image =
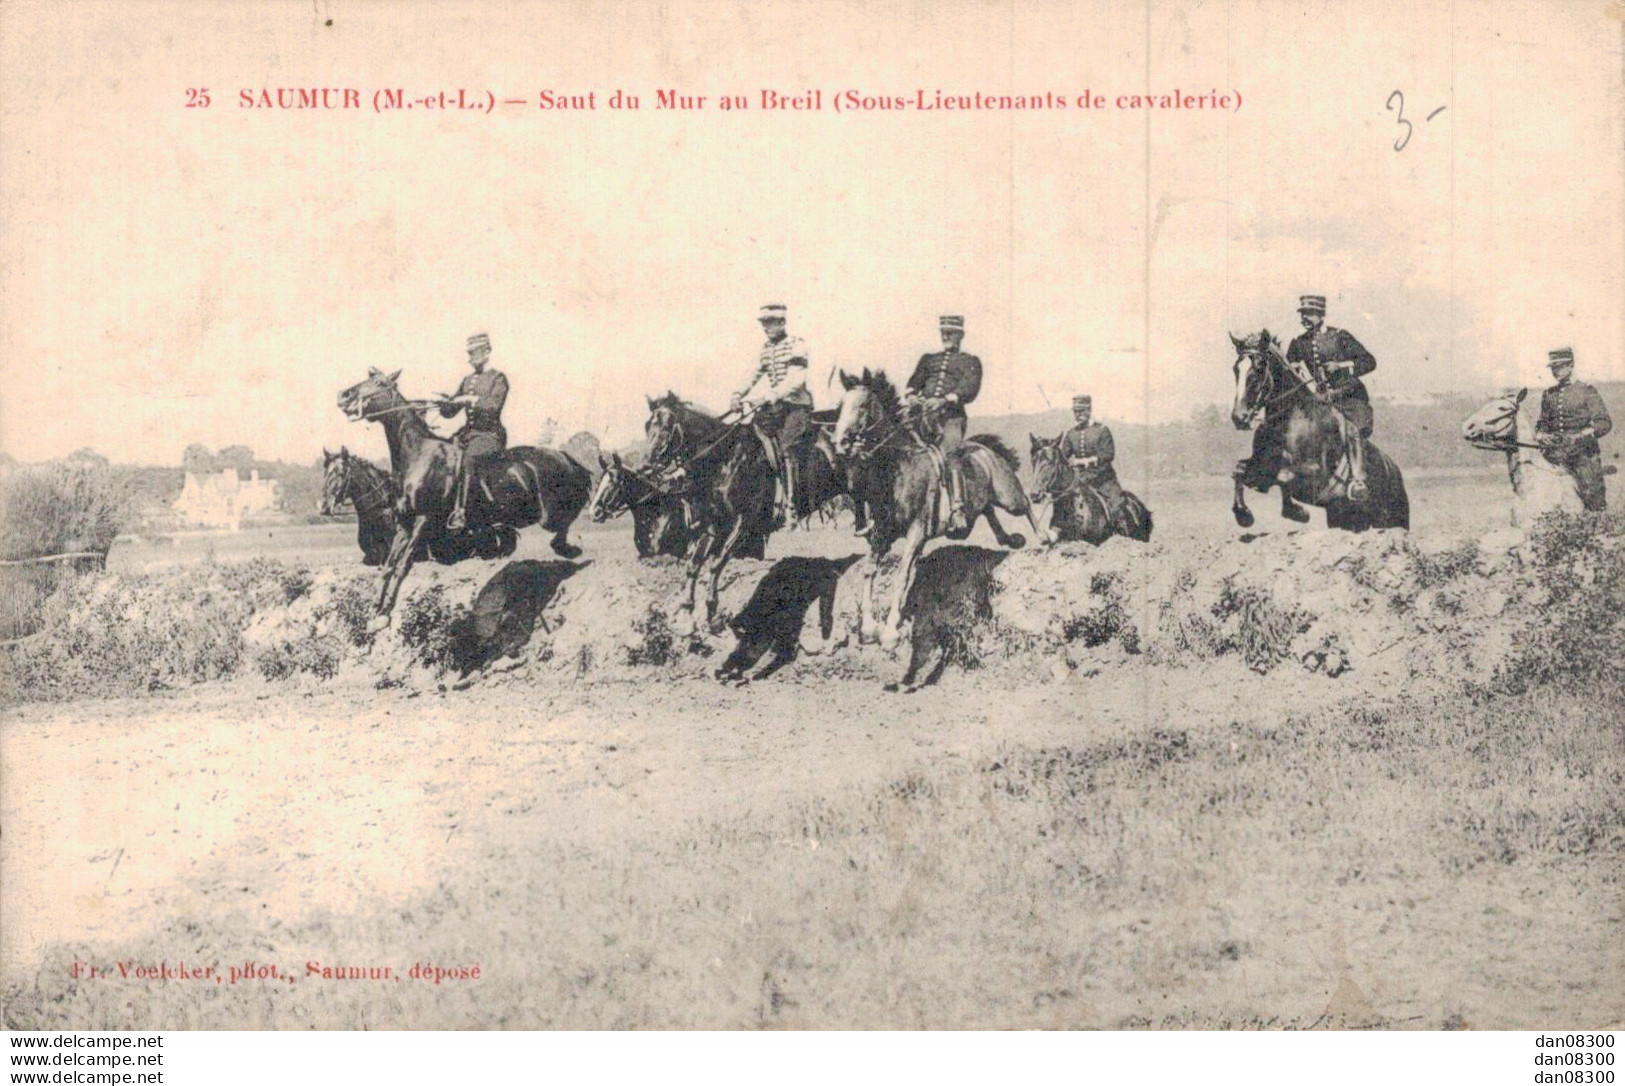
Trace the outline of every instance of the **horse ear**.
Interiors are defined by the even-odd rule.
[[[645,397],[647,406],[650,411],[654,409],[656,402],[655,398],[647,395]]]
[[[375,367],[369,366],[367,371],[369,379],[381,376],[382,372]]]
[[[867,383],[873,380],[873,376],[869,367],[865,366],[862,375],[862,381]]]
[[[611,462],[618,468],[622,467],[622,460],[618,452],[612,452],[611,457]]]
[[[328,451],[324,445],[323,450],[324,463],[330,462],[334,458],[334,454]]]
[[[1227,333],[1234,347],[1239,353],[1243,346],[1243,341],[1234,336],[1234,333]]]
[[[403,371],[402,369],[398,369],[385,377],[385,381],[391,385],[395,384]]]
[[[1042,445],[1041,441],[1031,432],[1029,432],[1030,447],[1033,452],[1036,452]]]
[[[348,451],[347,446],[341,445],[340,455],[347,457],[350,455]]]
[[[600,452],[597,457],[601,470],[607,470],[608,462],[601,452]]]
[[[1526,386],[1518,390],[1515,399],[1514,403],[1521,405],[1528,395],[1529,390]]]

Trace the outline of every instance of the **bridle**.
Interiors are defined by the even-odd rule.
[[[1283,358],[1277,363],[1278,355],[1268,352],[1267,341],[1252,347],[1241,346],[1237,359],[1244,357],[1263,369],[1266,394],[1255,404],[1249,408],[1250,418],[1256,418],[1260,412],[1267,413],[1269,407],[1280,401],[1303,392],[1314,393],[1315,382],[1298,375],[1300,382],[1296,387],[1280,379],[1277,372],[1285,373],[1290,365]],[[1276,387],[1285,384],[1285,388]]]

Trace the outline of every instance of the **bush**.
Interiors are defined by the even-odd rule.
[[[466,608],[446,603],[444,585],[434,584],[408,597],[401,606],[399,633],[401,642],[413,650],[412,656],[418,664],[442,672],[456,663],[458,634],[466,614]]]
[[[41,467],[20,469],[0,478],[0,559],[10,560],[81,551],[96,551],[105,554],[131,515],[130,505],[108,469],[65,464],[54,464]]]
[[[1576,514],[1554,511],[1542,516],[1529,533],[1529,553],[1537,585],[1545,594],[1545,605],[1533,608],[1527,628],[1519,635],[1517,652],[1497,670],[1493,684],[1503,692],[1518,693],[1548,684],[1575,691],[1602,686],[1605,691],[1625,689],[1625,663],[1618,654],[1625,635],[1625,519],[1618,515]]]
[[[1313,615],[1294,606],[1278,604],[1268,589],[1252,585],[1239,585],[1233,576],[1222,580],[1219,600],[1212,608],[1212,613],[1221,623],[1219,642],[1215,646],[1217,654],[1239,653],[1250,668],[1259,673],[1269,672],[1278,662],[1293,658],[1292,643],[1297,635],[1306,631],[1314,619]]]
[[[626,648],[627,663],[633,665],[666,666],[676,661],[679,655],[675,636],[664,612],[651,605],[643,619],[631,624],[639,639],[637,644]]]

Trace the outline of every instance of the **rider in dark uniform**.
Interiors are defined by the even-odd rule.
[[[455,395],[440,405],[442,416],[449,417],[466,410],[464,425],[454,437],[462,451],[453,510],[446,523],[448,530],[459,531],[466,527],[469,492],[480,464],[505,451],[507,436],[500,417],[508,392],[508,379],[499,371],[487,367],[491,352],[489,336],[480,332],[467,340],[468,362],[474,371],[462,380]]]
[[[1596,389],[1587,383],[1572,380],[1574,357],[1572,349],[1567,347],[1549,351],[1549,364],[1557,384],[1544,391],[1535,439],[1548,461],[1564,468],[1574,477],[1581,500],[1588,511],[1606,511],[1606,487],[1598,440],[1612,430],[1611,418]]]
[[[1324,296],[1306,295],[1301,297],[1299,311],[1305,332],[1291,342],[1286,361],[1308,371],[1329,395],[1331,404],[1346,423],[1344,438],[1350,461],[1350,479],[1345,496],[1352,501],[1363,501],[1367,496],[1364,451],[1365,441],[1373,431],[1374,417],[1368,392],[1360,378],[1376,370],[1376,360],[1349,332],[1325,325],[1326,300]]]
[[[906,402],[921,404],[930,417],[935,418],[940,429],[939,448],[944,452],[950,509],[946,532],[965,532],[968,527],[964,509],[963,486],[954,452],[963,444],[967,425],[966,406],[977,398],[982,378],[982,363],[978,357],[960,351],[965,325],[961,316],[942,316],[938,323],[944,351],[921,356],[907,384]]]
[[[1108,515],[1115,516],[1122,500],[1123,494],[1113,463],[1115,455],[1113,435],[1107,426],[1091,422],[1092,402],[1090,395],[1078,395],[1073,398],[1074,426],[1063,435],[1062,450],[1073,467],[1080,485],[1096,490],[1106,502]]]
[[[732,406],[735,411],[754,409],[751,419],[754,426],[771,440],[767,443],[775,455],[774,472],[780,483],[774,526],[781,526],[794,518],[796,487],[794,466],[797,452],[811,430],[812,397],[806,382],[809,363],[807,347],[800,338],[786,334],[786,306],[773,304],[763,306],[758,317],[767,339],[759,350],[749,383],[732,397]]]

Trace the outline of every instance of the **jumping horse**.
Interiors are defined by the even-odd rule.
[[[651,477],[649,472],[627,467],[617,452],[607,459],[599,456],[601,471],[588,505],[588,514],[593,523],[603,523],[628,511],[633,518],[635,546],[639,557],[686,556],[694,534],[685,502]],[[742,545],[741,552],[749,551],[748,546]]]
[[[387,558],[395,532],[394,507],[395,492],[391,475],[364,459],[353,455],[343,446],[337,454],[323,450],[324,462],[323,490],[318,510],[322,516],[333,517],[344,504],[352,505],[357,517],[358,541],[365,565],[374,566],[383,564]]]
[[[1076,470],[1064,450],[1065,435],[1050,439],[1041,439],[1029,434],[1034,483],[1031,498],[1034,502],[1047,498],[1053,503],[1049,538],[1055,542],[1083,541],[1097,546],[1115,534],[1143,542],[1150,541],[1153,526],[1150,512],[1137,496],[1124,489],[1117,510],[1111,509],[1105,497],[1097,488],[1081,484]]]
[[[514,552],[520,529],[538,524],[552,533],[551,550],[568,560],[579,556],[580,550],[568,542],[568,530],[586,504],[591,488],[591,473],[567,454],[549,449],[514,446],[483,466],[469,498],[469,529],[451,533],[444,524],[454,505],[454,490],[461,451],[454,442],[435,436],[421,414],[432,402],[408,401],[396,387],[401,370],[388,374],[370,368],[366,379],[339,393],[337,406],[353,421],[379,421],[387,437],[395,489],[395,530],[373,623],[375,628],[386,626],[401,586],[422,544],[437,561],[454,562],[468,557],[499,558]]]
[[[1244,489],[1250,487],[1262,493],[1277,485],[1281,490],[1283,516],[1302,523],[1309,518],[1294,502],[1324,508],[1327,527],[1357,532],[1373,528],[1409,528],[1409,504],[1400,467],[1367,440],[1365,450],[1368,496],[1357,503],[1345,497],[1339,473],[1345,458],[1342,423],[1335,408],[1319,395],[1308,377],[1297,372],[1282,355],[1278,341],[1266,330],[1243,339],[1230,337],[1237,354],[1234,364],[1235,391],[1230,418],[1238,429],[1251,428],[1261,412],[1263,419],[1255,436],[1252,457],[1236,465],[1232,513],[1240,527],[1250,527],[1255,521],[1245,502]]]
[[[720,634],[722,627],[717,611],[721,571],[754,540],[765,540],[775,528],[775,480],[764,437],[743,419],[714,416],[670,393],[647,400],[650,413],[644,428],[649,444],[648,466],[660,471],[674,471],[693,515],[697,533],[688,556],[685,585],[673,629],[682,636],[692,635],[699,627],[695,617],[699,578],[703,572],[708,576],[704,629]],[[831,499],[846,492],[845,481],[826,438],[820,432],[797,452],[796,520],[805,520]]]
[[[866,369],[859,376],[840,371],[843,393],[835,422],[834,445],[847,466],[852,497],[869,511],[870,527],[867,537],[870,549],[861,619],[860,640],[878,642],[889,651],[898,645],[903,612],[925,542],[946,534],[943,487],[946,458],[935,446],[931,420],[905,408],[885,373]],[[970,436],[954,454],[960,468],[967,529],[948,536],[962,540],[983,516],[1000,544],[1017,550],[1027,543],[1022,534],[1006,532],[995,514],[996,508],[1027,518],[1036,538],[1042,538],[1031,505],[1017,475],[1019,458],[993,434]],[[899,539],[905,542],[886,623],[880,627],[874,611],[874,581],[881,561]]]
[[[1475,447],[1504,454],[1515,497],[1509,519],[1513,527],[1527,527],[1544,512],[1557,508],[1577,513],[1583,510],[1576,481],[1567,470],[1547,460],[1535,442],[1535,422],[1528,405],[1529,388],[1521,388],[1495,397],[1463,422],[1463,439]]]

